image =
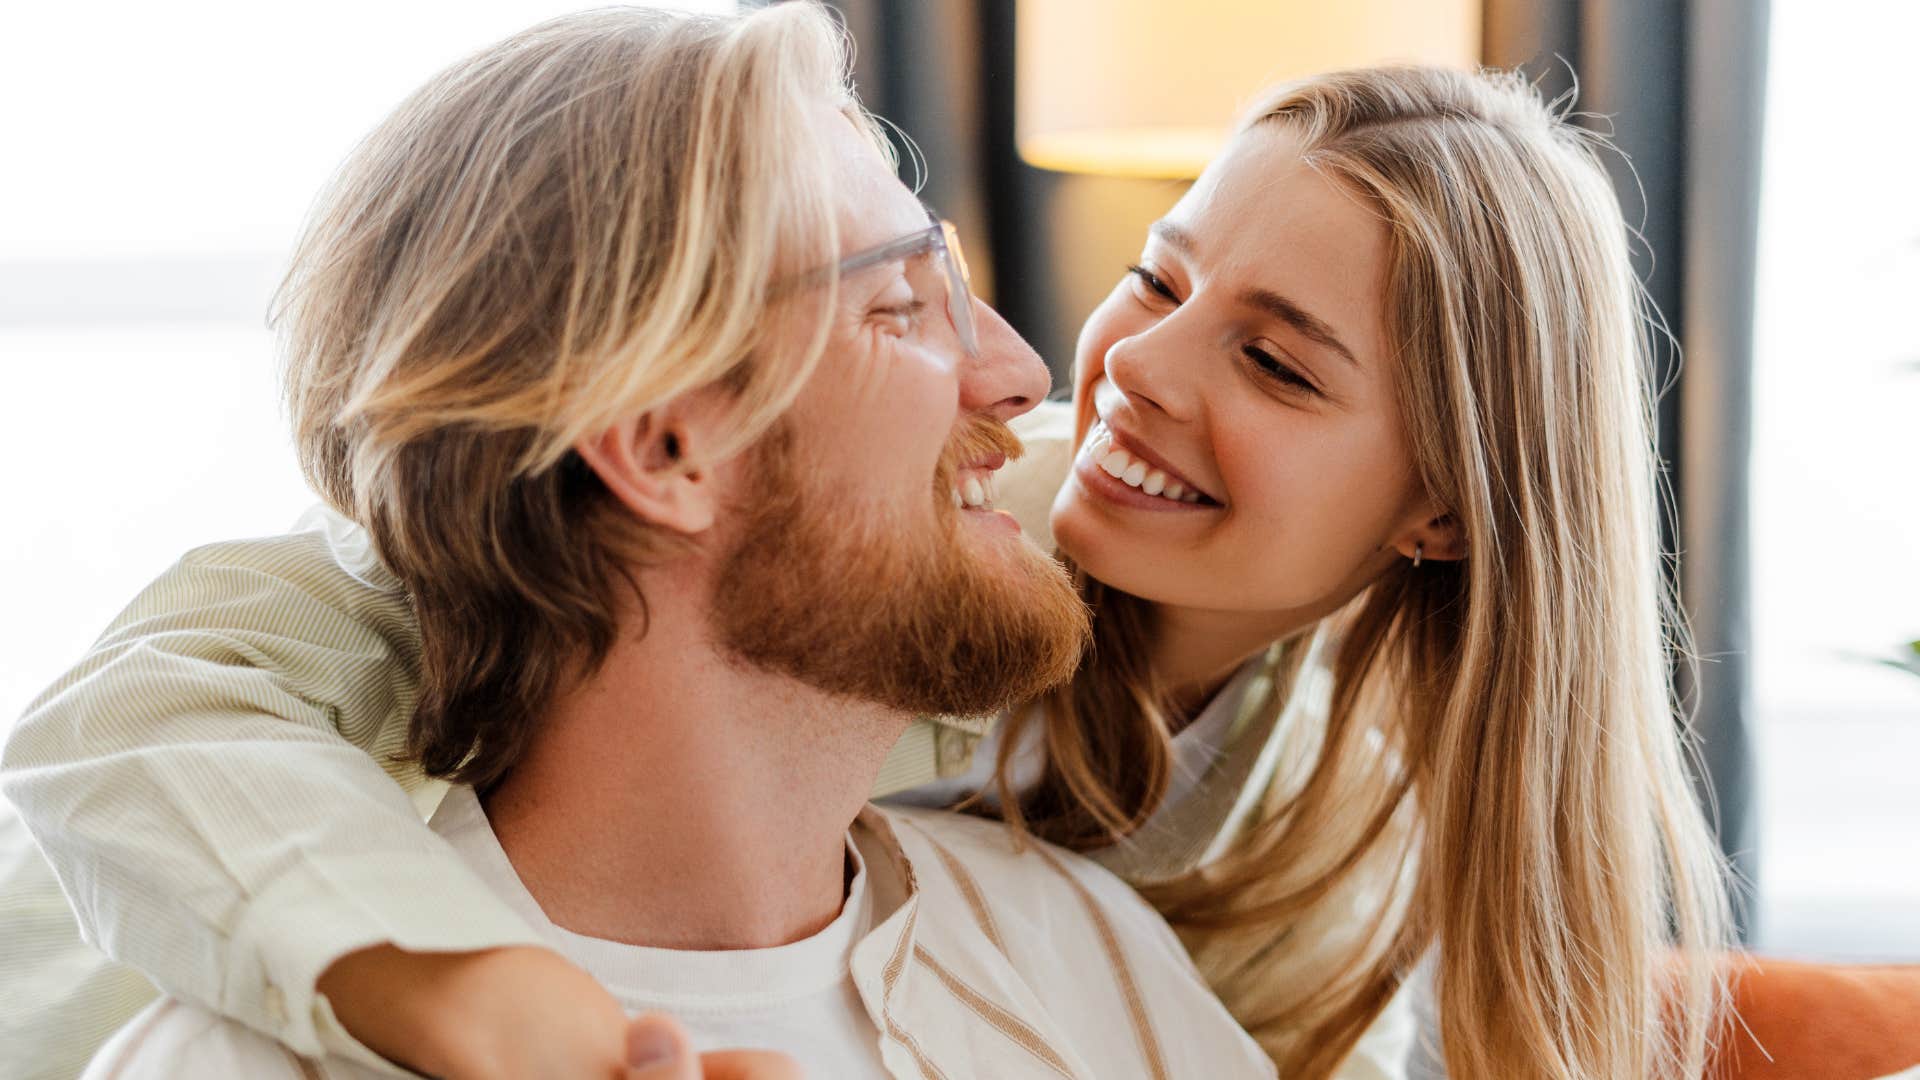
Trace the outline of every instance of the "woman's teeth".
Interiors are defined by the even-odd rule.
[[[1089,436],[1086,453],[1100,469],[1116,479],[1149,495],[1186,503],[1198,503],[1200,494],[1169,478],[1163,471],[1152,467],[1122,449],[1111,444],[1111,435],[1102,427]]]

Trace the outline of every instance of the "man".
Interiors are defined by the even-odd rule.
[[[951,236],[899,185],[845,86],[839,38],[818,9],[793,3],[731,20],[611,10],[546,23],[460,64],[408,101],[356,153],[304,240],[284,304],[289,400],[303,462],[330,503],[367,527],[379,557],[339,557],[418,618],[421,642],[406,754],[452,785],[432,813],[433,830],[542,945],[593,975],[617,1005],[553,1010],[552,1022],[607,1032],[604,1066],[644,1039],[620,1014],[652,1009],[681,1016],[700,1046],[751,1045],[787,1052],[819,1077],[1270,1076],[1271,1066],[1204,987],[1167,927],[1119,881],[1065,852],[1014,844],[999,826],[945,814],[864,805],[890,749],[916,713],[984,713],[1027,698],[1071,674],[1085,640],[1085,614],[1061,571],[988,504],[993,472],[1020,449],[1005,427],[1047,389],[1037,357],[967,289]],[[329,968],[316,1008],[324,1058],[296,1058],[269,1038],[176,999],[149,1008],[95,1060],[90,1076],[368,1074],[401,1064],[442,1076],[515,1075],[534,1034],[421,1041],[410,982],[445,944],[419,926],[363,946]],[[373,765],[315,792],[257,791],[244,776],[194,774],[233,755],[182,742],[142,768],[186,814],[293,822],[283,802],[309,794],[352,814],[402,797]],[[288,836],[282,888],[310,890],[317,936],[329,910],[409,875],[405,849],[379,860],[318,857]],[[9,748],[11,794],[84,816],[97,796],[36,765],[31,724]],[[178,576],[250,574],[279,589],[258,546],[246,567],[210,549]],[[294,1023],[270,984],[263,1027],[278,1037]],[[81,877],[66,884],[83,911],[111,891]],[[472,979],[471,957],[445,956],[445,981]],[[312,531],[283,542],[350,546]]]

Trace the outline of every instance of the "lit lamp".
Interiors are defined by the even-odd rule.
[[[1329,70],[1401,61],[1472,68],[1480,62],[1481,0],[1043,0],[1019,0],[1017,8],[1017,146],[1026,162],[1050,170],[1139,177],[1194,178],[1223,144],[1237,115],[1261,89],[1278,82]]]

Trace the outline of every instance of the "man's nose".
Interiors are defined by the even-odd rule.
[[[1051,376],[1038,354],[997,312],[976,298],[973,302],[979,347],[977,355],[962,357],[960,382],[961,406],[964,411],[984,414],[1006,421],[1027,412],[1045,398],[1051,387]]]

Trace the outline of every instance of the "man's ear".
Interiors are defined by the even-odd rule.
[[[600,432],[580,439],[572,446],[613,495],[641,520],[691,537],[713,526],[720,505],[711,470],[689,468],[695,448],[705,442],[709,433],[699,414],[670,406],[619,422]]]
[[[1434,510],[1400,535],[1392,545],[1401,555],[1410,560],[1457,561],[1465,559],[1467,554],[1463,532],[1457,517],[1450,513]]]

